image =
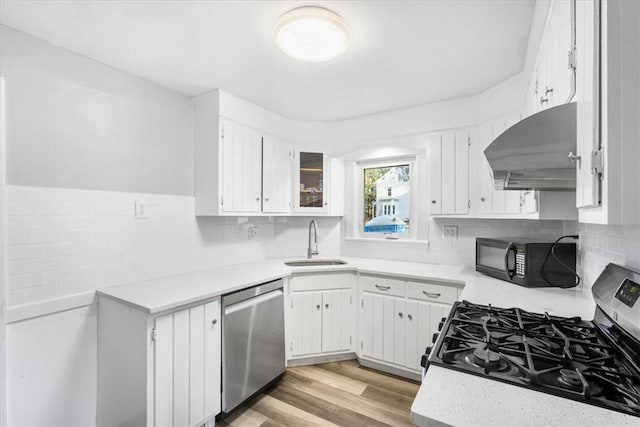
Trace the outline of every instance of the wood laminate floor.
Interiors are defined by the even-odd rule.
[[[356,360],[317,365],[288,368],[281,381],[271,388],[251,399],[221,422],[216,424],[224,427],[231,426],[255,427],[262,426],[368,426],[412,426],[410,419],[410,406],[419,387],[418,383],[359,366]]]

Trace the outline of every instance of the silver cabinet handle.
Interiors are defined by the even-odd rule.
[[[384,291],[388,291],[390,288],[390,286],[384,286],[376,284],[375,283],[375,287],[380,290]]]
[[[573,163],[574,161],[581,160],[581,156],[579,155],[577,155],[572,152],[571,151],[568,155],[568,159],[570,163]]]
[[[551,88],[545,87],[545,89],[544,94],[547,95],[551,93],[553,93],[553,88]]]
[[[403,318],[403,313],[401,312],[398,313],[399,318]]]
[[[541,97],[540,100],[540,105],[545,104],[543,103],[548,103],[548,98]]]
[[[217,319],[213,319],[211,322],[212,325],[216,325],[217,323]]]
[[[408,314],[407,316],[409,320],[412,320],[413,318],[411,314]]]
[[[431,293],[426,291],[422,291],[425,296],[432,298],[439,298],[441,295],[441,293]]]

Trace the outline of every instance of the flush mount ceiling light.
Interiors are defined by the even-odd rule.
[[[335,13],[327,9],[313,6],[307,6],[294,9],[283,15],[276,23],[273,34],[276,45],[286,54],[296,59],[309,62],[321,62],[333,59],[341,55],[348,49],[350,41],[350,33],[349,28],[345,20]]]

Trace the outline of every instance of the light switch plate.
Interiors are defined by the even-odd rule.
[[[445,238],[452,238],[457,239],[458,233],[458,227],[453,225],[448,225],[450,226],[443,226],[443,234]]]
[[[254,226],[252,226],[248,228],[248,236],[249,240],[256,240],[258,236],[258,227]]]
[[[148,218],[146,202],[145,204],[143,201],[137,200],[135,202],[135,218],[138,219],[146,219]]]

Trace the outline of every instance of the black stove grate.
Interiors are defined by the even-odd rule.
[[[567,318],[529,312],[516,308],[499,308],[462,301],[456,303],[442,330],[437,346],[431,353],[429,363],[470,373],[634,415],[640,416],[640,374],[620,354],[593,322],[585,321],[578,317]]]

